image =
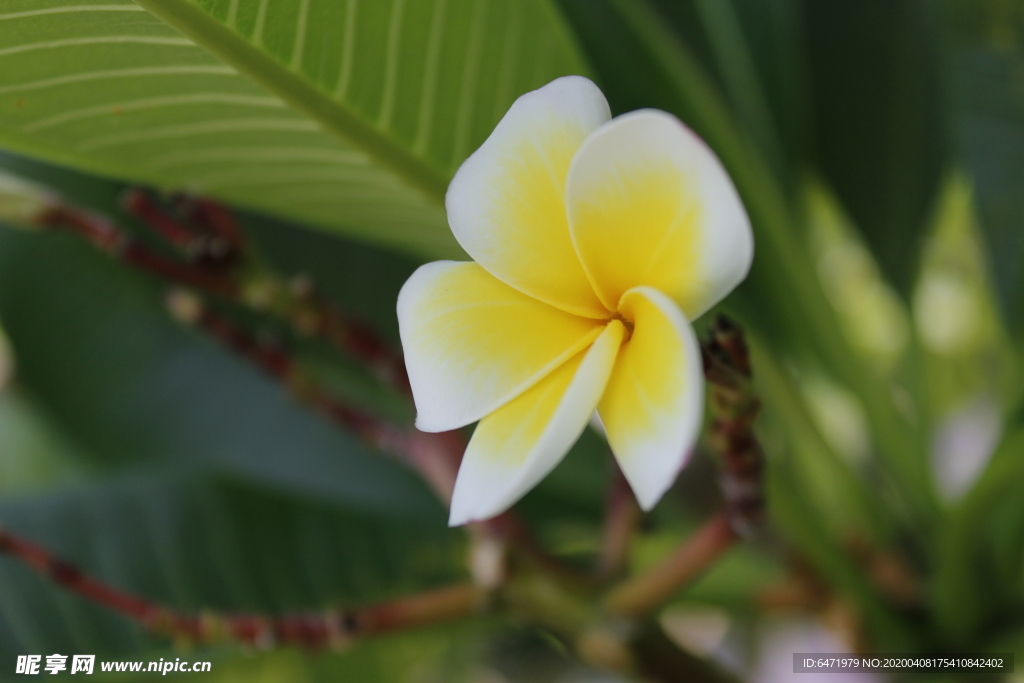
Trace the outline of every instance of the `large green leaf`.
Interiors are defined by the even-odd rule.
[[[1024,153],[1024,96],[1020,87],[1020,74],[1024,66],[1024,19],[1017,13],[1006,11],[1003,3],[954,1],[949,3],[954,9],[950,23],[958,38],[955,58],[959,131],[965,163],[973,178],[982,230],[986,241],[998,296],[1009,328],[1018,336],[1024,334],[1024,191]]]
[[[457,165],[483,140],[516,96],[560,75],[584,70],[548,0],[352,0],[238,1],[143,0],[136,5],[122,0],[101,4],[78,0],[9,0],[0,15],[0,146],[101,174],[168,187],[187,187],[243,205],[354,235],[431,254],[460,253],[446,226],[442,202],[446,184]]]
[[[455,580],[462,574],[459,547],[461,535],[440,525],[392,520],[209,479],[181,479],[163,476],[124,478],[27,498],[0,502],[0,522],[8,529],[43,545],[95,577],[150,600],[192,613],[205,609],[229,612],[252,611],[270,614],[366,604]],[[148,636],[130,621],[67,592],[10,559],[0,557],[0,660],[13,663],[15,655],[30,653],[129,654],[169,645],[166,641]]]
[[[804,162],[812,128],[809,123],[806,52],[800,25],[798,0],[655,0],[654,4],[709,76],[717,82],[735,115],[736,121],[744,127],[776,174],[777,180],[791,196],[801,182],[800,165]]]
[[[948,159],[946,102],[938,43],[938,19],[930,4],[919,0],[651,0],[661,18],[720,89],[734,119],[776,175],[776,181],[792,198],[798,195],[807,167],[824,176],[845,204],[890,281],[906,295],[914,282],[918,253]],[[637,93],[652,90],[649,70],[633,76]],[[601,22],[601,3],[580,3],[596,15],[587,22]],[[603,56],[591,55],[600,74]],[[607,58],[616,59],[623,50],[618,46]]]
[[[936,511],[922,436],[894,404],[890,387],[863,360],[838,324],[836,313],[824,292],[800,225],[800,213],[792,204],[748,131],[738,124],[716,84],[651,0],[560,0],[563,8],[577,31],[615,113],[649,105],[671,111],[693,128],[717,153],[733,179],[751,217],[756,241],[756,256],[748,279],[723,304],[779,354],[804,354],[823,364],[841,381],[847,384],[863,401],[881,454],[919,516],[930,515]],[[615,45],[615,51],[605,50],[606,45]]]
[[[849,211],[886,276],[905,295],[916,281],[918,257],[949,157],[947,106],[941,69],[939,19],[933,3],[921,0],[805,0],[802,19],[806,40],[815,133],[816,163]]]
[[[1024,429],[1009,432],[993,455],[983,474],[968,494],[956,507],[943,531],[934,582],[936,620],[949,641],[958,645],[971,644],[984,635],[984,630],[998,620],[1018,619],[1024,600],[1024,586],[1020,580],[1024,550],[1024,506],[1020,493],[1024,480],[1024,463],[1020,456],[1024,448]]]

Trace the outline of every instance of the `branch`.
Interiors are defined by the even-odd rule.
[[[411,395],[403,360],[368,325],[345,316],[319,295],[307,277],[291,287],[256,264],[232,214],[217,204],[193,197],[179,197],[178,204],[189,220],[179,221],[156,205],[143,190],[129,190],[123,199],[124,208],[150,228],[153,233],[178,251],[183,260],[165,257],[135,239],[130,233],[109,220],[54,198],[34,220],[40,226],[74,233],[117,260],[171,282],[234,303],[270,313],[288,322],[300,334],[320,336],[370,369],[381,380],[407,396]],[[197,327],[283,383],[329,419],[353,431],[377,448],[398,455],[421,474],[444,502],[449,502],[465,441],[458,433],[428,434],[384,422],[366,412],[335,399],[296,371],[296,364],[284,348],[261,343],[248,332],[212,310],[199,297],[177,289],[169,294],[168,306],[178,319]]]
[[[710,520],[661,563],[641,574],[625,581],[613,589],[604,600],[606,608],[611,614],[627,617],[642,617],[659,607],[666,600],[709,568],[738,539],[725,514],[718,514]]]
[[[411,390],[403,357],[363,322],[346,316],[318,293],[310,278],[299,277],[288,283],[259,264],[231,212],[218,204],[195,196],[179,195],[174,199],[181,221],[157,205],[144,190],[129,190],[122,201],[125,209],[181,254],[184,264],[162,256],[140,244],[118,225],[55,199],[50,201],[39,225],[70,230],[121,261],[191,289],[274,316],[290,325],[300,335],[314,335],[329,341],[334,347],[359,361],[381,381],[411,400]],[[387,422],[337,399],[300,373],[290,353],[281,346],[264,343],[205,304],[199,297],[181,289],[169,293],[168,306],[178,319],[199,328],[288,387],[292,393],[336,423],[351,430],[379,450],[396,455],[420,473],[444,503],[449,504],[466,441],[460,432],[428,433]],[[536,563],[552,567],[555,563],[531,537],[527,529],[507,514],[479,525],[495,537],[512,541],[522,553]]]
[[[208,644],[225,641],[263,648],[279,645],[292,645],[313,649],[329,648],[342,649],[357,639],[398,631],[423,627],[477,614],[485,606],[485,592],[470,583],[461,583],[367,607],[274,617],[246,614],[186,614],[178,612],[109,586],[84,574],[71,564],[50,554],[47,550],[0,528],[0,552],[15,558],[41,576],[94,603],[101,605],[134,621],[147,630],[201,644]]]
[[[372,328],[361,321],[346,315],[320,294],[309,277],[299,276],[287,282],[260,265],[231,212],[219,204],[195,196],[180,195],[175,198],[175,205],[186,221],[178,225],[173,217],[156,206],[144,192],[136,190],[127,194],[125,207],[157,232],[163,234],[177,224],[178,232],[187,231],[189,224],[196,226],[203,240],[184,243],[184,250],[197,262],[213,269],[228,268],[240,286],[233,301],[272,315],[287,323],[300,335],[321,337],[344,353],[357,359],[381,381],[407,396],[412,396],[402,355],[383,340]]]
[[[131,235],[106,219],[69,205],[54,203],[35,220],[40,227],[65,230],[84,239],[106,254],[135,268],[149,272],[164,280],[168,280],[224,298],[232,299],[238,297],[238,287],[222,273],[211,272],[164,257],[135,240]]]
[[[174,248],[181,260],[166,257],[147,247],[114,222],[55,199],[35,221],[39,226],[73,232],[118,260],[164,279],[239,305],[270,314],[290,325],[298,334],[323,338],[341,351],[357,359],[379,379],[405,395],[411,394],[402,356],[365,323],[345,315],[318,293],[310,278],[299,277],[287,282],[259,265],[232,214],[220,205],[200,198],[179,196],[176,202],[188,220],[180,221],[156,205],[145,191],[129,190],[123,199],[124,209],[149,228],[155,236]]]
[[[375,448],[398,457],[419,472],[443,502],[449,503],[465,442],[459,432],[424,433],[384,421],[369,413],[337,399],[302,373],[290,352],[282,346],[260,340],[208,305],[201,298],[185,290],[175,289],[168,292],[167,303],[170,313],[182,323],[203,331],[221,344],[283,384],[297,398],[316,409],[321,415],[354,433]]]

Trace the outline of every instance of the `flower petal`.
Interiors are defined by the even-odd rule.
[[[398,316],[402,343],[417,411],[416,427],[424,431],[445,431],[463,426],[489,414],[523,392],[587,346],[599,335],[603,325],[595,320],[574,316],[535,300],[498,281],[477,264],[442,261],[421,266],[406,282],[398,298]]]
[[[753,239],[748,218],[734,186],[712,150],[676,118],[660,111],[642,110],[618,117],[591,135],[578,152],[569,171],[566,193],[571,234],[581,261],[599,297],[607,307],[612,308],[629,288],[640,286],[654,287],[670,295],[692,320],[723,298],[747,275],[753,255]]]
[[[589,134],[610,118],[607,102],[598,88],[586,78],[568,75],[517,99],[484,144],[462,164],[449,187],[446,202],[449,223],[457,240],[470,256],[497,278],[526,294],[569,312],[588,317],[603,318],[608,315],[591,288],[570,239],[564,199],[565,177],[574,155]]]
[[[513,401],[481,420],[469,443],[459,471],[453,495],[449,524],[455,526],[492,517],[506,510],[556,466],[584,430],[603,392],[625,333],[623,324],[613,320],[587,351],[578,354]]]
[[[623,346],[604,395],[599,403],[598,412],[606,430],[608,441],[625,476],[644,511],[651,509],[673,482],[678,472],[686,462],[699,434],[702,422],[704,382],[699,344],[689,323],[674,302],[661,292],[647,287],[639,287],[626,292],[620,304],[620,310],[635,326],[632,336]]]

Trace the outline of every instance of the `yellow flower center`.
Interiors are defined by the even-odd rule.
[[[617,320],[624,325],[626,332],[623,342],[624,343],[629,340],[634,330],[635,324],[621,313],[616,311],[611,314],[609,318],[604,322],[609,323],[614,320]]]

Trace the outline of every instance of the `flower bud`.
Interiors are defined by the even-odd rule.
[[[55,203],[55,197],[52,192],[41,186],[30,182],[4,171],[0,170],[0,222],[18,227],[35,227],[39,225],[42,218],[45,214]]]

